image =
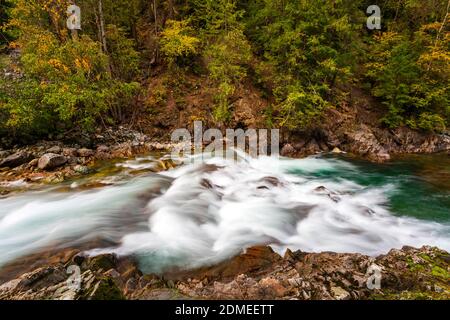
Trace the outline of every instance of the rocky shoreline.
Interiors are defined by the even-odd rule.
[[[450,299],[450,254],[437,248],[425,247],[419,249],[405,247],[400,250],[393,249],[388,253],[375,258],[359,254],[318,253],[292,252],[288,250],[283,257],[277,254],[269,247],[254,247],[234,258],[219,265],[190,271],[176,271],[162,275],[143,275],[132,258],[122,258],[109,254],[93,257],[86,257],[76,250],[69,250],[52,257],[52,262],[0,285],[0,300],[41,300],[45,299],[62,300],[122,300],[221,299],[229,300],[242,299],[264,300],[269,299],[302,300],[435,299]],[[372,283],[370,267],[380,269],[380,288],[368,286],[368,282]],[[78,286],[70,271],[79,268],[80,274]]]
[[[21,184],[51,184],[58,183],[90,173],[97,162],[127,158],[152,152],[169,152],[176,144],[169,142],[156,142],[149,136],[137,131],[120,127],[99,131],[89,137],[79,136],[75,139],[67,139],[63,141],[42,141],[26,146],[18,146],[7,149],[0,149],[0,195],[9,193],[7,186],[21,186]],[[358,130],[348,132],[337,129],[328,128],[315,133],[322,138],[316,138],[309,136],[296,136],[288,137],[282,145],[281,152],[282,156],[298,158],[321,153],[348,153],[375,162],[383,162],[391,160],[391,154],[416,154],[450,153],[450,136],[443,134],[423,134],[407,129],[400,129],[395,132],[389,132],[382,130],[376,133],[370,127],[362,125]]]
[[[59,141],[41,141],[31,145],[4,150],[0,150],[0,194],[8,194],[8,186],[20,186],[24,184],[55,184],[91,173],[96,163],[116,159],[122,159],[153,152],[166,152],[175,146],[170,143],[153,142],[147,135],[132,130],[128,130],[121,127],[116,130],[110,129],[103,135],[97,135],[85,142],[66,143]]]

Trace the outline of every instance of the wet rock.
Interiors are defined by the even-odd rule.
[[[57,172],[57,173],[50,175],[46,177],[42,180],[43,183],[50,184],[56,184],[64,182],[65,179],[64,174]]]
[[[114,269],[117,265],[118,260],[116,255],[112,254],[103,254],[105,255],[101,255],[89,258],[84,261],[82,266],[84,269],[99,270],[108,271],[106,270]]]
[[[285,145],[284,145],[281,151],[281,155],[285,157],[292,156],[295,154],[296,150],[291,144],[287,144]]]
[[[368,126],[361,125],[358,131],[345,134],[349,143],[349,147],[351,151],[357,154],[363,155],[372,160],[378,162],[384,162],[390,160],[390,156],[385,148],[371,130]]]
[[[336,147],[331,151],[333,154],[342,154],[343,152],[343,151]]]
[[[305,146],[304,151],[307,154],[315,154],[321,152],[321,149],[319,143],[314,139],[313,139]]]
[[[50,170],[59,167],[63,165],[67,162],[67,158],[63,156],[56,154],[49,153],[47,154],[46,154],[40,158],[38,164],[38,168],[42,170]]]
[[[80,255],[70,255],[73,264],[77,256],[82,270],[80,288],[76,290],[67,285],[66,268],[61,265],[43,267],[12,280],[0,286],[0,299],[61,299],[114,300],[126,297],[132,299],[177,299],[181,298],[202,299],[250,299],[254,300],[269,299],[299,299],[303,300],[316,299],[337,300],[360,299],[399,299],[434,298],[445,299],[450,298],[450,289],[448,283],[449,264],[443,257],[449,256],[447,252],[431,247],[425,247],[418,249],[408,247],[400,250],[392,250],[387,254],[375,258],[357,254],[287,252],[284,259],[266,247],[249,248],[246,253],[216,266],[187,272],[183,271],[177,274],[166,274],[162,277],[126,271],[136,267],[132,260],[123,261],[114,255],[104,255],[90,258]],[[367,270],[375,262],[382,270],[381,290],[368,290],[366,283],[368,279]]]
[[[0,162],[0,168],[7,167],[11,168],[15,168],[19,166],[27,163],[31,161],[33,158],[29,153],[24,151],[21,151],[7,157]]]
[[[34,182],[39,182],[44,180],[45,178],[45,174],[41,173],[33,173],[35,174],[31,174],[28,178],[29,181]]]
[[[80,174],[85,175],[90,173],[92,171],[86,166],[80,165],[76,165],[73,170],[77,173]]]

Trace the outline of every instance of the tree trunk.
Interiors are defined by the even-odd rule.
[[[108,51],[106,38],[105,25],[103,11],[103,7],[102,0],[98,0],[99,20],[99,30],[102,46],[103,50],[105,54],[108,54]]]

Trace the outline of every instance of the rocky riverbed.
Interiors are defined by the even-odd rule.
[[[18,146],[7,149],[0,149],[0,194],[7,194],[12,190],[22,188],[27,185],[50,184],[56,184],[94,172],[96,164],[115,159],[123,159],[151,152],[167,152],[173,148],[175,144],[153,142],[147,135],[121,127],[116,129],[109,129],[101,134],[93,135],[88,139],[73,142],[49,141],[42,141],[26,146]],[[159,170],[168,169],[163,166]]]
[[[132,258],[119,258],[115,255],[109,254],[90,258],[75,250],[62,252],[52,256],[51,261],[0,286],[0,299],[73,299],[77,300],[108,299],[265,299],[313,300],[318,299],[335,300],[382,299],[450,299],[450,253],[431,247],[424,247],[420,249],[405,247],[374,258],[358,254],[317,253],[293,252],[288,250],[283,257],[275,253],[268,247],[253,247],[236,257],[218,265],[190,271],[175,271],[161,275],[143,275]],[[373,282],[370,271],[371,267],[380,269],[379,288],[368,285]],[[73,275],[73,268],[79,268],[79,283]]]

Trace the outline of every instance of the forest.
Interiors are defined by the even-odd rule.
[[[427,132],[445,132],[450,123],[450,62],[449,1],[441,0],[248,0],[131,0],[125,1],[103,0],[0,0],[0,135],[16,139],[43,137],[72,130],[91,131],[100,126],[135,123],[137,119],[153,118],[160,111],[169,91],[175,88],[176,104],[183,104],[184,84],[194,77],[200,79],[211,93],[209,118],[217,125],[226,126],[233,116],[233,100],[238,89],[250,85],[256,88],[269,103],[261,115],[267,126],[284,128],[288,130],[306,130],[316,124],[328,109],[339,107],[345,100],[349,88],[359,88],[379,102],[379,111],[382,115],[379,126],[390,128],[406,127]],[[81,8],[81,30],[70,31],[66,26],[67,8],[73,3]],[[366,24],[368,17],[367,8],[374,4],[381,8],[381,29],[370,30]]]

